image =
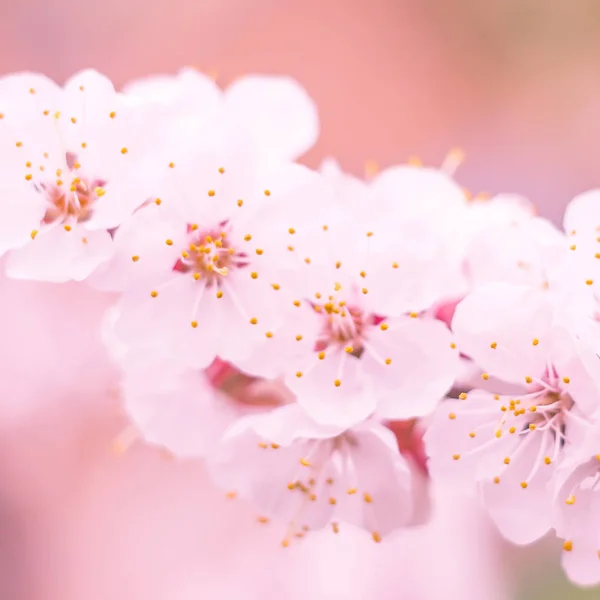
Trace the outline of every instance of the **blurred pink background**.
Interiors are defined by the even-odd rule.
[[[425,163],[440,164],[448,150],[459,145],[468,158],[459,172],[459,181],[474,192],[520,192],[535,201],[541,213],[559,222],[564,206],[574,194],[600,184],[600,3],[596,0],[431,0],[103,0],[0,0],[0,72],[35,69],[62,81],[84,66],[98,68],[120,85],[132,78],[191,65],[216,73],[222,85],[247,72],[293,75],[304,85],[320,107],[322,130],[320,141],[305,159],[314,167],[326,156],[336,156],[345,169],[361,174],[368,159],[385,166],[418,155]],[[153,451],[141,448],[121,460],[110,453],[110,443],[123,424],[111,386],[114,378],[96,339],[104,298],[77,296],[90,309],[80,322],[63,327],[70,301],[48,287],[21,284],[18,290],[4,287],[0,298],[4,341],[0,369],[5,401],[0,421],[0,598],[8,600],[82,600],[238,598],[252,573],[266,565],[256,565],[257,540],[238,539],[250,526],[248,513],[220,513],[228,526],[214,533],[210,523],[216,498],[197,465],[169,465]],[[514,569],[507,571],[494,553],[477,558],[465,553],[463,567],[483,572],[498,561],[498,573],[487,582],[503,598],[513,598]],[[538,584],[554,576],[557,566],[528,571],[520,598],[576,598],[575,593],[559,581],[542,593]],[[57,352],[56,339],[69,343],[72,356],[60,355],[32,379],[29,369]],[[81,381],[68,381],[59,375],[63,359],[78,364]],[[41,294],[55,298],[45,314],[31,318]],[[492,535],[485,526],[466,542],[475,549]],[[396,579],[376,597],[392,600],[403,581]],[[490,598],[489,589],[472,584],[473,596]],[[241,580],[224,586],[233,563]],[[217,588],[198,587],[198,579],[213,577]],[[517,554],[517,562],[531,563],[532,552]],[[174,577],[178,579],[178,595],[172,595]],[[229,563],[217,560],[231,552]],[[310,597],[314,589],[298,587]]]

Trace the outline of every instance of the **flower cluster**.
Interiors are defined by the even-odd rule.
[[[316,142],[319,127],[315,105],[299,85],[285,77],[243,77],[223,91],[208,77],[188,68],[178,74],[134,82],[118,93],[106,77],[91,71],[80,72],[61,87],[40,74],[14,74],[0,79],[0,254],[8,278],[60,283],[76,280],[115,296],[101,335],[122,375],[121,396],[132,425],[117,442],[122,448],[137,436],[177,457],[204,460],[223,491],[252,501],[261,520],[281,527],[284,548],[322,527],[337,533],[347,522],[363,528],[376,543],[392,532],[426,520],[423,474],[478,495],[499,529],[514,543],[529,544],[553,529],[563,541],[563,565],[572,580],[585,586],[600,580],[600,190],[581,194],[567,207],[563,232],[538,216],[530,202],[517,195],[472,196],[453,179],[461,154],[453,151],[439,170],[411,162],[355,179],[327,160],[317,172],[294,162]]]

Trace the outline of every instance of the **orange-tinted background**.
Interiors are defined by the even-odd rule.
[[[222,84],[245,72],[286,73],[295,76],[318,102],[322,119],[322,138],[307,159],[314,166],[326,154],[338,157],[345,168],[360,173],[367,158],[384,165],[416,156],[438,165],[450,147],[461,146],[468,158],[460,173],[461,181],[474,191],[519,191],[536,201],[542,213],[558,220],[564,205],[574,194],[600,183],[598,160],[600,142],[600,3],[596,0],[370,0],[42,0],[1,0],[0,41],[0,71],[35,69],[62,80],[78,69],[92,66],[107,73],[119,86],[132,77],[194,65],[217,73]]]

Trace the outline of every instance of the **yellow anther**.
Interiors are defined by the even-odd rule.
[[[158,291],[154,290],[150,292],[151,297],[156,298],[158,295]]]
[[[116,113],[117,112],[113,111],[109,113],[109,116],[112,120],[113,119],[116,117]]]
[[[269,521],[268,517],[262,516],[258,516],[260,517],[257,517],[258,522],[262,524],[267,524]],[[289,542],[288,540],[288,544],[289,546]],[[283,541],[282,544],[283,546]]]
[[[268,448],[268,444],[264,442],[258,442],[258,447],[262,449],[266,449]]]
[[[295,336],[296,341],[301,341],[303,338],[304,337],[300,334],[299,334]]]
[[[272,283],[271,286],[273,289],[277,291],[280,290],[280,285],[276,283]]]
[[[193,277],[197,282],[201,277],[200,273],[194,273]]]
[[[225,172],[225,169],[223,167],[219,167],[218,172],[222,174],[226,173]]]
[[[341,268],[341,264],[342,265],[341,261],[336,261],[335,265],[337,270],[338,269]]]
[[[450,420],[455,420],[456,418],[456,414],[451,412],[448,416]]]
[[[324,351],[320,351],[318,354],[318,358],[321,360],[323,360],[325,357],[325,353]]]
[[[250,324],[255,325],[259,322],[258,321],[257,318],[253,317],[250,320]]]
[[[363,287],[361,290],[361,291],[363,294],[367,294],[368,293],[368,289]]]
[[[257,279],[258,277],[258,273],[256,272],[251,272],[250,276],[251,276],[252,279]]]
[[[302,466],[309,467],[311,466],[310,460],[304,457],[299,461]]]
[[[354,351],[353,347],[349,345],[345,347],[345,352],[349,354],[350,354]]]
[[[61,179],[57,179],[56,181],[56,185],[59,186],[59,187],[63,185],[63,181]]]
[[[32,230],[30,234],[31,239],[34,240],[38,233],[38,230]]]
[[[242,199],[238,199],[237,201],[237,205],[238,207],[242,207],[243,205],[243,201]]]
[[[303,374],[301,371],[297,371],[296,373],[296,377],[299,378],[300,378],[304,375]]]
[[[279,449],[280,447],[280,445],[276,443],[271,443],[271,448],[274,449]]]
[[[25,177],[26,180],[29,181],[32,179],[32,174],[26,174]]]
[[[388,324],[386,323],[381,323],[380,328],[382,331],[386,331],[388,328]]]
[[[392,363],[392,359],[390,358],[386,358],[385,361],[384,361],[386,365],[390,365]]]
[[[565,384],[569,384],[570,382],[570,378],[568,377],[563,377],[562,380]]]
[[[455,460],[456,461],[460,459],[460,454],[455,454],[452,456],[453,460]]]
[[[470,438],[472,438],[476,437],[476,433],[474,432],[470,432],[469,435]]]
[[[550,465],[552,462],[551,458],[547,456],[544,459],[544,461],[546,465]]]
[[[500,438],[502,435],[502,430],[498,429],[495,432],[495,436],[496,438]]]
[[[418,318],[419,314],[418,312],[410,312],[409,315],[412,318]]]
[[[492,342],[490,345],[491,350],[492,349],[496,349],[497,348],[497,344],[496,342]]]
[[[452,349],[456,349],[456,345],[453,341],[452,343],[451,341],[450,346]]]
[[[500,483],[500,479],[497,475],[496,477],[494,477],[493,481],[495,484],[499,484]]]
[[[376,532],[372,532],[372,538],[375,543],[380,543],[382,539],[380,533]]]
[[[96,187],[94,191],[95,191],[95,195],[98,197],[102,197],[106,193],[103,187]]]
[[[139,261],[140,258],[139,255],[135,255],[133,256],[132,257],[132,261],[135,262]]]
[[[565,504],[569,505],[573,505],[575,503],[576,499],[577,498],[573,495],[571,495],[565,500]]]
[[[573,545],[572,541],[570,540],[565,540],[563,543],[563,550],[567,552],[568,552],[572,551]]]
[[[156,205],[161,205],[162,201],[160,198],[156,198],[154,202],[155,202]]]
[[[244,240],[246,241],[250,241],[252,238],[253,237],[249,234],[247,234],[244,236]]]
[[[170,239],[166,239],[168,240],[165,240],[166,245],[171,246],[173,245],[173,241]]]
[[[191,321],[191,324],[192,328],[197,328],[198,326],[198,322],[196,321]]]
[[[524,481],[522,482],[520,483],[522,484],[520,484],[523,489],[526,489],[528,487],[528,483]]]
[[[532,382],[532,378],[530,376],[526,376],[525,379],[525,380],[527,384],[531,384]]]
[[[170,162],[168,166],[170,167],[168,168],[173,168],[175,167],[175,163],[174,162]]]
[[[218,290],[216,293],[216,297],[217,299],[221,299],[223,296],[223,292],[222,290]]]
[[[86,142],[82,142],[81,144],[81,148],[84,149],[88,148],[87,147],[87,143]]]
[[[263,254],[263,250],[257,248],[255,251],[258,256],[259,254],[259,256]]]
[[[273,337],[273,333],[269,331],[268,330],[265,334],[265,335],[267,338],[271,338]]]
[[[594,283],[592,279],[589,279],[585,281],[586,285],[590,286]]]
[[[513,426],[512,425],[509,429],[509,433],[514,434],[516,432],[516,428]]]
[[[510,457],[505,457],[504,459],[504,463],[505,465],[509,465],[510,463]]]
[[[265,191],[264,189],[264,195],[266,196],[270,196],[271,194],[270,190],[266,189]]]
[[[70,225],[64,225],[64,230],[68,232],[72,229]]]
[[[372,503],[373,501],[373,499],[371,495],[365,492],[363,495],[363,498],[366,503]]]
[[[459,397],[460,400],[466,400],[467,398],[467,394],[465,392],[461,392],[458,397]]]
[[[329,498],[329,502],[331,505],[335,505],[337,504],[337,500],[335,498],[331,497]]]
[[[15,145],[17,146],[15,147],[21,147],[23,146],[23,142],[21,141],[17,141]]]
[[[31,161],[27,161],[25,164],[25,165],[27,168],[31,168],[32,164]]]
[[[361,271],[360,274],[360,276],[364,278],[366,277],[366,273],[365,271]]]
[[[349,495],[353,495],[357,493],[357,489],[355,488],[350,488],[347,490],[347,494]]]
[[[301,304],[300,301],[296,300],[294,301],[293,302],[294,306],[299,307],[300,307]]]
[[[482,375],[481,376],[483,380],[487,380],[489,379],[489,375],[486,373],[482,373]]]
[[[341,386],[341,381],[340,379],[336,379],[335,381],[334,379],[334,383],[335,387],[337,387]]]
[[[210,197],[214,197],[215,195],[215,191],[211,189],[211,190],[208,191],[208,196]]]
[[[368,232],[366,233],[367,237],[371,237],[373,236],[373,232]]]
[[[539,339],[535,338],[532,340],[532,344],[533,346],[537,346],[539,343]]]
[[[296,232],[294,228],[289,228],[288,231],[288,233],[293,235],[293,234],[297,233]]]

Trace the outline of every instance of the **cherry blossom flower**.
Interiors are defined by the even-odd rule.
[[[478,487],[487,508],[504,535],[516,543],[529,543],[544,534],[551,526],[551,487],[555,479],[556,468],[564,458],[565,449],[579,442],[589,425],[589,419],[600,405],[600,363],[597,356],[564,328],[555,308],[543,291],[533,288],[497,283],[484,286],[467,297],[457,307],[452,325],[460,350],[474,360],[484,371],[481,377],[491,390],[499,385],[499,393],[480,389],[461,393],[459,399],[446,401],[439,407],[426,434],[425,440],[433,476],[470,488]],[[513,386],[513,392],[505,392],[507,383]]]
[[[369,531],[374,542],[380,542],[383,536],[409,523],[413,512],[413,499],[411,495],[411,473],[399,452],[395,438],[391,432],[374,421],[368,421],[347,430],[337,427],[317,425],[296,405],[289,405],[266,414],[242,419],[225,434],[220,451],[212,464],[215,479],[222,485],[252,499],[265,518],[276,517],[289,525],[281,544],[288,546],[293,537],[302,537],[309,531],[330,526],[336,534],[342,521],[355,524]]]
[[[147,190],[151,185],[146,166],[141,133],[126,107],[108,79],[93,71],[85,71],[73,76],[62,89],[44,76],[26,73],[7,76],[0,81],[0,149],[3,157],[0,196],[0,254],[11,249],[6,266],[10,277],[60,282],[84,279],[112,253],[111,229],[116,227],[146,199]]]
[[[559,479],[554,506],[554,525],[558,536],[564,539],[563,545],[562,564],[569,578],[579,585],[589,586],[600,583],[600,422],[596,421],[581,444],[571,449],[571,455],[559,470]]]
[[[232,362],[245,359],[283,323],[284,307],[291,306],[298,270],[307,265],[286,248],[291,239],[301,241],[301,229],[321,229],[311,213],[301,214],[299,207],[303,196],[319,198],[328,192],[319,175],[297,165],[290,165],[268,175],[249,168],[251,164],[219,152],[214,156],[201,153],[188,155],[171,169],[171,193],[138,211],[115,234],[115,257],[105,268],[103,286],[125,290],[119,306],[120,315],[116,325],[116,333],[127,345],[153,348],[162,355],[177,358],[192,366],[205,368],[217,357]],[[274,219],[273,212],[288,218]]]

